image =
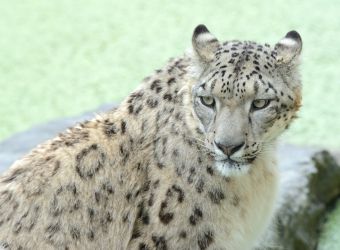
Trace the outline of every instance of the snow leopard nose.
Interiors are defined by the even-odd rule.
[[[237,152],[239,150],[244,146],[245,142],[243,142],[237,145],[227,145],[219,143],[215,141],[215,144],[225,155],[230,156]]]

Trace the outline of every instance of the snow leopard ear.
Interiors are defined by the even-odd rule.
[[[219,43],[215,36],[210,33],[206,26],[201,24],[196,27],[193,33],[192,39],[192,43],[194,50],[203,62],[207,63],[213,60],[216,51],[219,46]]]
[[[278,65],[285,64],[294,64],[298,63],[302,48],[302,41],[301,37],[298,32],[294,31],[291,31],[286,34],[286,36],[281,39],[275,46],[275,50],[277,54],[276,58],[277,62]]]

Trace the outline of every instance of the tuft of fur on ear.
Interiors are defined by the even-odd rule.
[[[298,32],[294,31],[291,31],[287,33],[285,37],[284,37],[275,45],[275,49],[277,53],[277,57],[276,57],[278,66],[279,65],[286,64],[294,64],[298,63],[299,56],[301,52],[302,48],[302,40]]]
[[[204,63],[208,63],[212,60],[213,60],[215,52],[219,46],[219,43],[215,36],[210,33],[206,26],[201,24],[196,27],[193,33],[192,40],[193,49]]]
[[[301,105],[301,78],[298,65],[300,61],[300,56],[302,49],[302,40],[298,32],[294,31],[291,31],[286,34],[286,36],[279,41],[275,46],[275,52],[277,53],[276,58],[276,64],[283,80],[294,92],[296,97],[295,100],[295,107],[297,111]]]

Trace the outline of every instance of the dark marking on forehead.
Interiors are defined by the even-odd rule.
[[[169,86],[176,82],[175,78],[170,78],[167,82],[168,86]]]
[[[273,90],[275,93],[276,95],[277,93],[277,91],[274,87],[269,81],[268,84],[269,88]]]
[[[259,84],[256,80],[255,82],[254,85],[254,91],[256,95],[257,93],[259,88]]]
[[[215,78],[211,84],[211,89],[212,91],[215,87],[217,81]]]
[[[215,77],[219,72],[220,71],[217,71],[213,73],[211,77],[211,79]]]

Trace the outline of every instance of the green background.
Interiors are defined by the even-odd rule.
[[[102,104],[121,100],[138,85],[141,79],[150,74],[156,69],[162,67],[169,57],[180,56],[191,43],[191,34],[197,24],[204,23],[221,40],[237,39],[252,40],[274,44],[290,30],[295,29],[301,34],[304,43],[302,67],[304,90],[303,108],[298,119],[284,137],[285,141],[303,145],[321,146],[337,150],[340,145],[339,135],[340,123],[340,81],[340,0],[270,1],[259,0],[253,1],[240,0],[236,1],[220,0],[198,1],[169,1],[153,0],[135,1],[63,0],[53,1],[5,0],[0,3],[0,140],[34,125],[60,117],[70,116],[93,109]]]
[[[192,31],[197,24],[204,23],[220,40],[241,39],[275,43],[289,30],[296,29],[302,36],[304,44],[302,68],[304,88],[304,105],[299,118],[284,138],[289,141],[300,144],[321,145],[334,148],[339,147],[340,109],[337,104],[340,91],[340,1],[311,0],[307,1],[247,1],[243,0],[233,1],[222,0],[198,1],[161,1],[157,0],[139,1],[91,1],[77,0],[37,1],[9,0],[0,2],[0,125],[0,139],[4,139],[14,133],[51,119],[78,114],[83,111],[93,109],[103,103],[122,100],[127,94],[137,86],[141,79],[163,65],[168,58],[181,55],[190,44]]]

